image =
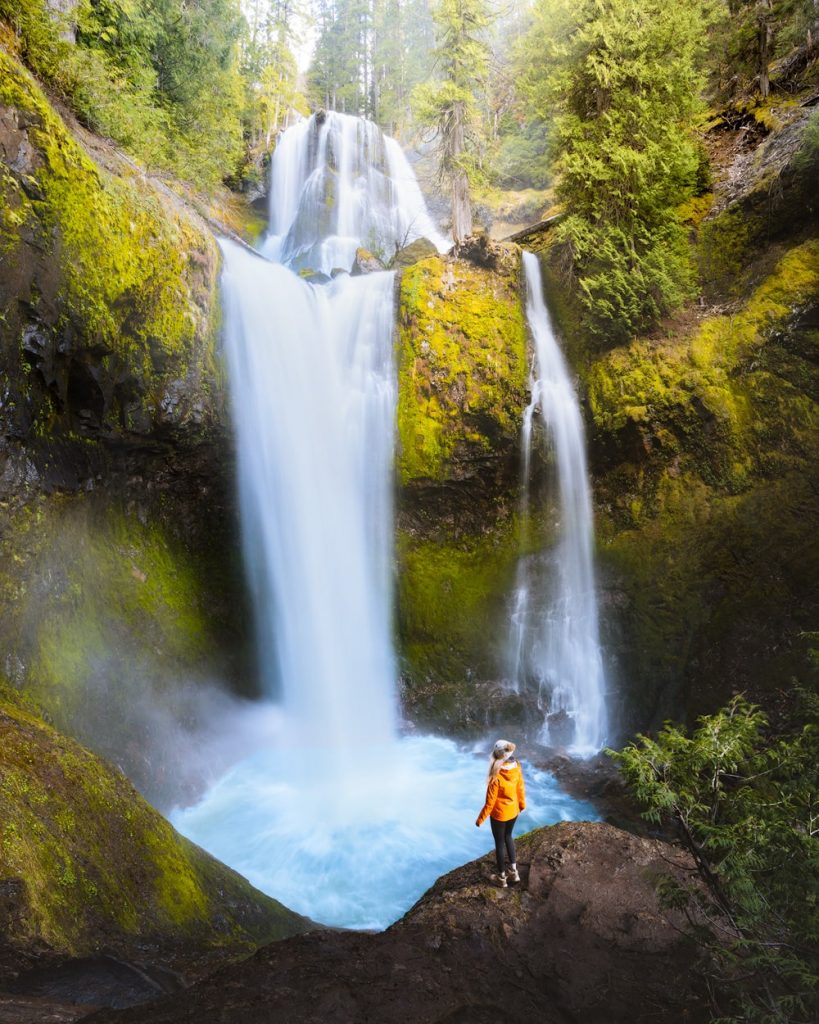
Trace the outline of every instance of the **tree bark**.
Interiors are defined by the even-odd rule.
[[[460,161],[465,149],[465,107],[463,103],[455,103],[452,108],[451,131],[449,146],[452,190],[452,226],[454,242],[458,243],[472,233],[472,217],[470,193],[468,176]]]

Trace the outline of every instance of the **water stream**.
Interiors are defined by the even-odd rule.
[[[299,278],[298,269],[348,270],[361,243],[384,257],[421,235],[445,246],[430,220],[417,184],[400,148],[370,123],[337,113],[298,124],[286,132],[273,157],[270,232],[259,257],[230,242],[223,243],[225,330],[237,440],[244,550],[256,610],[260,670],[267,701],[257,709],[256,748],[211,787],[197,806],[174,812],[175,826],[289,907],[329,924],[380,929],[396,919],[440,874],[490,849],[491,836],[473,825],[484,794],[485,762],[471,751],[442,738],[400,735],[391,624],[395,383],[393,360],[394,277],[389,271],[355,278],[343,272],[322,287]],[[529,770],[529,804],[522,827],[595,814],[561,792],[551,776]]]
[[[534,682],[544,717],[542,740],[546,745],[566,746],[576,754],[596,753],[605,742],[607,725],[604,672],[600,646],[593,555],[593,517],[586,456],[585,430],[579,403],[544,300],[539,263],[531,252],[523,255],[527,292],[527,317],[535,347],[535,365],[531,382],[531,400],[523,418],[522,514],[529,518],[534,413],[539,412],[544,424],[547,453],[554,458],[558,498],[557,541],[535,565],[530,558],[520,560],[510,619],[509,657],[511,678],[516,691]]]

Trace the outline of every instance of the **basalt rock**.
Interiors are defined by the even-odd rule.
[[[437,248],[428,238],[419,238],[397,251],[389,265],[391,269],[402,269],[413,265],[423,259],[437,254]]]
[[[364,248],[358,248],[355,253],[355,257],[351,271],[352,276],[359,276],[379,271],[383,271],[385,267],[382,261],[368,250]]]
[[[248,677],[249,619],[236,536],[233,457],[218,336],[218,247],[205,222],[168,187],[144,174],[130,160],[56,110],[30,74],[0,47],[0,388],[0,668],[16,688],[33,693],[61,728],[123,766],[152,799],[164,804],[192,794],[188,782],[155,743],[160,731],[148,722],[152,704],[165,720],[189,721],[192,694],[200,685],[215,690]]]
[[[89,1018],[89,1024],[177,1024],[193,1020],[201,1024],[240,1018],[244,1024],[264,1024],[280,1015],[297,1024],[321,1020],[325,1024],[365,1021],[381,1024],[410,1020],[417,1024],[481,1024],[509,1018],[553,1024],[607,1024],[630,1021],[655,1024],[708,1019],[703,987],[693,969],[697,952],[683,935],[681,919],[660,909],[653,886],[662,874],[690,882],[694,868],[681,852],[656,840],[638,838],[604,824],[566,823],[531,833],[517,842],[521,884],[501,891],[490,882],[491,858],[473,862],[443,877],[401,921],[380,935],[322,931],[274,943],[239,965],[225,968],[186,992],[120,1013],[107,1010]]]
[[[100,953],[164,965],[166,970],[215,955],[215,959],[248,952],[261,943],[303,931],[310,923],[258,892],[248,882],[179,835],[138,794],[123,774],[44,723],[14,692],[0,684],[0,956],[0,990],[15,985],[15,980],[33,967]]]
[[[414,716],[426,724],[444,723],[447,728],[469,729],[479,703],[474,684],[498,679],[499,649],[496,641],[522,540],[516,515],[518,508],[520,424],[527,401],[528,362],[526,325],[519,291],[520,255],[518,248],[474,243],[483,255],[479,260],[433,255],[405,269],[400,276],[398,316],[398,533],[399,589],[397,614],[401,639],[405,696]]]

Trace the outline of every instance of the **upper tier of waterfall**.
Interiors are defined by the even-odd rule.
[[[399,144],[382,133],[378,126],[367,120],[334,112],[320,112],[288,129],[281,138],[273,158],[271,177],[269,234],[263,245],[264,254],[297,270],[309,268],[329,274],[335,269],[351,270],[357,248],[363,246],[387,263],[401,247],[420,237],[427,237],[442,251],[451,244],[436,228],[428,213],[417,180]]]

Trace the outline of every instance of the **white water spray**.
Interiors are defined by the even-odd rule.
[[[197,805],[173,816],[178,828],[285,904],[324,923],[357,927],[382,927],[399,917],[437,876],[490,847],[488,833],[473,826],[484,795],[485,763],[449,741],[430,737],[397,738],[396,675],[391,638],[392,546],[392,464],[396,380],[392,363],[394,275],[339,276],[325,287],[306,283],[288,268],[348,269],[361,243],[387,255],[421,235],[445,246],[429,220],[420,192],[401,150],[372,124],[343,115],[329,114],[288,129],[278,146],[272,168],[271,230],[263,251],[287,267],[262,260],[232,243],[224,243],[225,328],[237,438],[244,545],[254,596],[264,688],[280,709],[266,712],[267,742],[228,772]],[[526,826],[595,813],[561,793],[549,775],[530,771]]]
[[[525,413],[522,433],[523,459],[524,515],[528,514],[533,415],[538,408],[547,429],[547,442],[554,453],[559,500],[559,538],[550,563],[550,592],[536,606],[531,569],[525,561],[520,563],[510,622],[510,665],[513,684],[518,691],[534,679],[545,715],[543,742],[555,743],[567,734],[570,750],[583,755],[599,751],[606,737],[605,682],[601,655],[593,558],[593,518],[585,450],[585,432],[579,404],[544,301],[539,264],[535,255],[523,253],[527,291],[527,318],[535,344],[536,374],[531,381],[531,402]]]

